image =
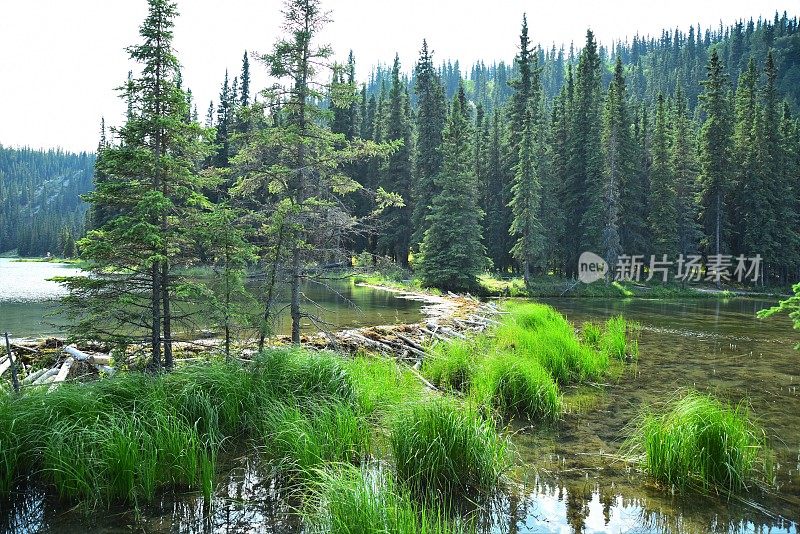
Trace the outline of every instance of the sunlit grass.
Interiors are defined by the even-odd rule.
[[[417,503],[411,496],[409,491],[396,483],[390,472],[380,467],[359,469],[348,465],[343,465],[321,472],[304,510],[311,533],[346,534],[370,534],[381,533],[404,534],[442,534],[466,532],[461,526],[447,521],[434,505]]]
[[[499,435],[492,420],[482,418],[474,408],[451,401],[437,400],[418,404],[396,419],[391,430],[391,447],[398,478],[415,494],[432,498],[475,497],[494,489],[509,464],[509,442]]]
[[[743,489],[754,476],[765,445],[765,433],[751,421],[746,405],[729,406],[708,395],[691,392],[672,402],[663,413],[649,413],[643,416],[628,443],[629,450],[639,455],[642,467],[650,476],[661,483],[681,489],[696,488],[703,490],[715,489],[731,492]]]
[[[502,352],[491,356],[484,361],[475,381],[474,395],[480,402],[493,407],[496,411],[508,417],[518,416],[533,420],[549,422],[555,421],[561,413],[561,397],[559,389],[549,372],[534,359],[521,358],[512,353]]]

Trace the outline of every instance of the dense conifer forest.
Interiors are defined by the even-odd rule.
[[[87,153],[71,154],[59,150],[41,151],[26,148],[22,149],[6,148],[0,145],[0,253],[14,251],[23,256],[42,256],[48,253],[59,256],[75,254],[75,240],[84,233],[87,205],[79,196],[93,189],[93,172],[95,156]]]

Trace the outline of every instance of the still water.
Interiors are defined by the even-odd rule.
[[[37,262],[21,262],[6,258],[0,258],[0,332],[8,331],[18,338],[31,338],[64,335],[63,321],[57,314],[57,300],[66,293],[61,284],[48,280],[54,277],[79,275],[81,271],[64,264]],[[309,282],[302,286],[303,306],[329,328],[346,328],[410,322],[416,322],[421,318],[419,302],[397,298],[393,293],[356,285],[349,279],[332,279],[323,283]],[[291,326],[287,316],[288,309],[277,320],[276,329],[278,333],[289,333]],[[307,319],[303,323],[304,331],[315,332],[317,328]],[[275,308],[284,308],[283,303],[278,301]]]
[[[591,299],[557,299],[547,300],[577,324],[621,313],[642,324],[639,363],[630,367],[622,377],[604,386],[597,405],[582,413],[568,413],[554,429],[539,431],[517,426],[513,440],[520,458],[508,489],[479,511],[481,531],[501,533],[547,532],[798,532],[800,509],[800,356],[792,347],[800,340],[787,318],[755,319],[755,313],[773,302],[745,299],[726,301],[696,299],[679,301]],[[765,430],[777,464],[775,487],[765,493],[755,488],[734,501],[718,497],[680,496],[653,485],[639,472],[617,458],[627,428],[645,406],[654,406],[687,387],[709,392],[733,402],[746,401]],[[12,508],[0,513],[0,532],[157,532],[162,533],[227,532],[297,532],[301,527],[291,509],[298,504],[280,493],[251,456],[233,459],[218,478],[215,495],[209,507],[199,495],[166,495],[142,511],[140,517],[125,509],[102,510],[88,519],[48,496],[34,492],[5,506]],[[402,304],[396,300],[383,303],[388,306]]]

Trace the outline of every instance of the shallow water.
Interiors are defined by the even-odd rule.
[[[533,430],[517,427],[514,441],[523,464],[512,472],[516,484],[486,507],[481,519],[484,531],[500,533],[547,532],[799,532],[800,510],[800,356],[792,347],[799,339],[786,318],[756,320],[755,313],[772,302],[753,300],[718,301],[712,300],[660,301],[632,300],[564,299],[548,301],[577,324],[587,320],[598,320],[620,313],[641,323],[640,361],[600,393],[597,406],[583,413],[569,414],[552,430]],[[755,489],[730,502],[722,498],[674,495],[667,489],[654,487],[642,474],[616,458],[627,427],[643,408],[664,401],[678,390],[689,387],[711,392],[733,402],[746,400],[767,433],[770,447],[775,451],[777,489],[764,493]],[[196,494],[163,496],[154,506],[143,508],[141,518],[126,510],[101,510],[88,519],[33,490],[0,517],[0,528],[15,532],[124,532],[137,531],[170,533],[221,532],[296,532],[299,528],[292,501],[278,493],[258,466],[246,457],[232,462],[220,475],[210,507]]]

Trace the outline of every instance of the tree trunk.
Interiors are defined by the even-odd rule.
[[[152,318],[151,334],[152,360],[151,364],[154,369],[160,369],[161,365],[161,297],[160,292],[161,288],[160,277],[160,272],[158,263],[154,263],[151,269],[151,281],[152,285],[151,292],[151,312]]]
[[[173,368],[173,357],[171,331],[171,311],[169,285],[169,268],[165,259],[162,265],[162,274],[161,278],[162,288],[163,316],[163,328],[164,360],[165,366],[168,370]]]

